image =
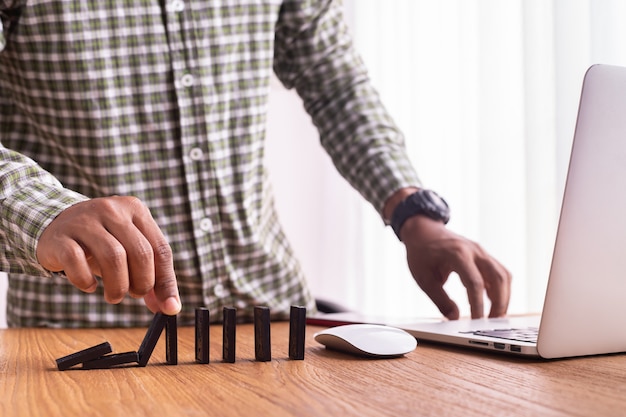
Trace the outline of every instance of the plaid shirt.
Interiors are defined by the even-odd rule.
[[[215,1],[177,0],[155,1],[0,0],[4,45],[0,57],[0,270],[10,271],[7,316],[10,326],[146,326],[153,317],[141,301],[128,297],[119,305],[109,305],[103,300],[102,286],[92,295],[74,289],[62,274],[51,274],[38,264],[35,254],[39,236],[52,219],[68,206],[89,198],[114,195],[133,195],[145,202],[172,247],[183,308],[180,317],[183,324],[192,324],[195,306],[208,306],[213,320],[220,320],[223,305],[237,306],[240,317],[251,317],[253,305],[268,305],[276,317],[285,318],[292,304],[315,308],[300,267],[278,221],[263,159],[268,94],[272,69],[285,86],[297,90],[320,133],[321,142],[341,173],[380,212],[385,200],[395,189],[419,183],[404,151],[403,138],[383,108],[352,45],[342,18],[340,5],[332,1],[233,0]]]

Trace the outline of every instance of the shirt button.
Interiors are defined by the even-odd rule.
[[[213,224],[210,218],[205,218],[201,219],[199,226],[202,231],[205,232],[209,232],[212,230],[213,226]]]
[[[228,293],[225,288],[221,283],[219,283],[214,287],[213,291],[214,295],[219,298],[223,298],[228,295]]]
[[[4,49],[6,45],[6,40],[4,36],[3,29],[3,25],[1,20],[0,22],[0,51],[1,53]]]
[[[195,79],[193,75],[189,73],[185,73],[181,78],[181,82],[182,86],[186,87],[190,87],[194,85]]]
[[[195,147],[197,148],[192,148],[189,153],[189,156],[192,160],[197,161],[202,159],[203,157],[203,152],[201,148]]]
[[[167,8],[168,11],[175,12],[182,12],[185,8],[185,4],[183,0],[174,0],[170,2],[169,1]]]

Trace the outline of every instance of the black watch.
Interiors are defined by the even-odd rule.
[[[410,195],[396,206],[393,212],[390,222],[390,224],[395,233],[400,240],[400,229],[407,219],[419,214],[424,215],[432,219],[443,221],[444,224],[447,224],[450,218],[450,209],[445,200],[432,190],[421,189]]]

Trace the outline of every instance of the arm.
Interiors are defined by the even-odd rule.
[[[321,142],[339,171],[379,212],[383,218],[389,218],[397,204],[421,186],[418,178],[406,154],[403,137],[384,108],[370,82],[364,65],[352,46],[338,3],[333,1],[290,1],[284,3],[276,34],[275,71],[285,86],[296,88],[320,133]],[[473,317],[481,317],[483,313],[483,295],[485,291],[492,302],[491,317],[505,314],[508,305],[511,274],[478,245],[452,232],[442,223],[423,216],[415,216],[407,220],[402,227],[401,236],[406,248],[409,267],[418,285],[425,291],[446,317],[453,319],[458,318],[458,307],[445,293],[443,286],[451,272],[457,272],[467,289]]]
[[[42,169],[33,160],[0,146],[0,241],[6,249],[0,256],[0,265],[4,271],[43,275],[63,271],[75,287],[87,292],[93,292],[97,286],[94,274],[103,277],[106,301],[113,303],[120,302],[127,292],[136,297],[143,297],[151,310],[175,315],[180,309],[180,304],[170,249],[146,207],[131,197],[112,197],[92,200],[64,188],[53,176]]]

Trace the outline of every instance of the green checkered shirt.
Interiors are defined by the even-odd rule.
[[[101,285],[95,294],[85,294],[73,288],[62,274],[51,274],[38,264],[35,254],[39,236],[50,221],[68,206],[92,197],[132,194],[145,202],[172,247],[183,308],[180,317],[182,324],[192,324],[195,307],[208,306],[213,320],[220,320],[222,306],[236,306],[240,317],[250,317],[254,305],[269,305],[275,317],[285,318],[292,304],[315,308],[300,267],[278,221],[263,158],[270,76],[272,69],[285,86],[297,90],[320,133],[321,142],[343,176],[380,212],[387,197],[397,188],[419,183],[404,151],[403,138],[380,103],[342,22],[341,6],[332,1],[230,0],[217,1],[165,0],[0,0],[1,31],[0,79],[0,270],[10,272],[7,315],[10,326],[145,326],[153,317],[141,301],[127,297],[119,306],[105,303]]]

